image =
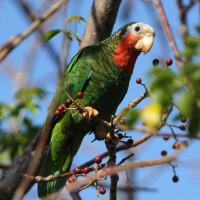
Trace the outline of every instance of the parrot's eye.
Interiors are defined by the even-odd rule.
[[[135,31],[137,31],[137,33],[140,29],[141,28],[137,26],[136,28],[135,26]]]

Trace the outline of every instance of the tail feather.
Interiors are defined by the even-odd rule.
[[[77,140],[76,138],[75,144],[77,145],[74,145],[74,141],[69,141],[71,142],[68,147],[69,147],[68,151],[65,152],[65,155],[60,155],[60,159],[56,161],[58,164],[54,163],[56,162],[52,160],[51,151],[50,147],[49,149],[46,158],[42,166],[40,174],[42,177],[46,177],[50,175],[57,175],[65,173],[70,171],[71,166],[73,159],[81,144],[83,138],[80,139],[82,140]],[[59,191],[64,187],[68,177],[66,176],[64,177],[58,178],[52,181],[46,182],[39,182],[38,185],[38,195],[40,198],[45,197],[58,192],[58,196],[57,197],[59,196]],[[57,198],[52,198],[55,199]]]

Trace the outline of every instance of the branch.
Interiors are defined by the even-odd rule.
[[[112,175],[119,172],[127,170],[129,170],[133,169],[146,167],[158,165],[165,164],[169,163],[175,160],[175,157],[173,156],[170,156],[162,158],[155,160],[143,161],[139,162],[131,163],[125,165],[115,166],[111,168],[112,169],[108,171],[110,172],[105,174],[109,175]]]
[[[9,53],[18,45],[27,37],[34,31],[45,21],[59,9],[63,4],[67,2],[67,0],[59,0],[58,2],[54,4],[42,15],[29,26],[25,31],[20,34],[16,35],[8,40],[0,49],[0,61],[2,61],[8,54]]]
[[[166,16],[162,5],[161,0],[155,0],[153,4],[155,5],[160,16],[163,26],[164,29],[167,35],[171,48],[176,60],[176,64],[179,69],[181,70],[183,66],[183,64],[181,58],[180,53],[178,49],[175,41],[170,27]]]
[[[113,121],[113,125],[115,125],[116,126],[121,118],[130,110],[138,105],[141,101],[147,97],[150,91],[151,90],[147,90],[137,98],[132,101],[120,111]]]
[[[80,49],[85,48],[83,47],[88,46],[101,41],[105,39],[110,36],[111,33],[116,19],[121,0],[94,0],[90,13],[85,31],[80,44]]]
[[[186,19],[188,11],[192,8],[195,3],[197,3],[197,0],[190,0],[190,3],[186,6],[184,6],[182,0],[177,0],[177,4],[179,9],[178,8],[179,12],[180,19],[181,25],[181,30],[184,38],[188,33],[187,19],[186,21]]]

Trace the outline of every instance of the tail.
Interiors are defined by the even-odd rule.
[[[83,137],[79,136],[80,137],[74,137],[70,139],[69,140],[66,145],[64,150],[56,157],[56,161],[54,158],[53,160],[52,151],[52,145],[49,149],[45,160],[42,166],[40,174],[42,177],[46,177],[50,175],[57,175],[65,173],[70,171],[71,166],[73,159],[79,148],[81,144]],[[59,195],[59,191],[64,187],[67,180],[67,177],[61,177],[63,178],[58,178],[52,181],[46,182],[39,182],[38,185],[38,196],[41,198],[46,197],[55,193],[57,193],[57,195],[51,197],[53,198],[47,198],[49,199],[57,199]]]

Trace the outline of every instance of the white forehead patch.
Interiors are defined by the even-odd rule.
[[[127,27],[127,33],[131,32],[131,33],[135,34],[139,34],[147,32],[155,34],[153,28],[150,26],[144,23],[140,22],[136,23],[135,23]]]

